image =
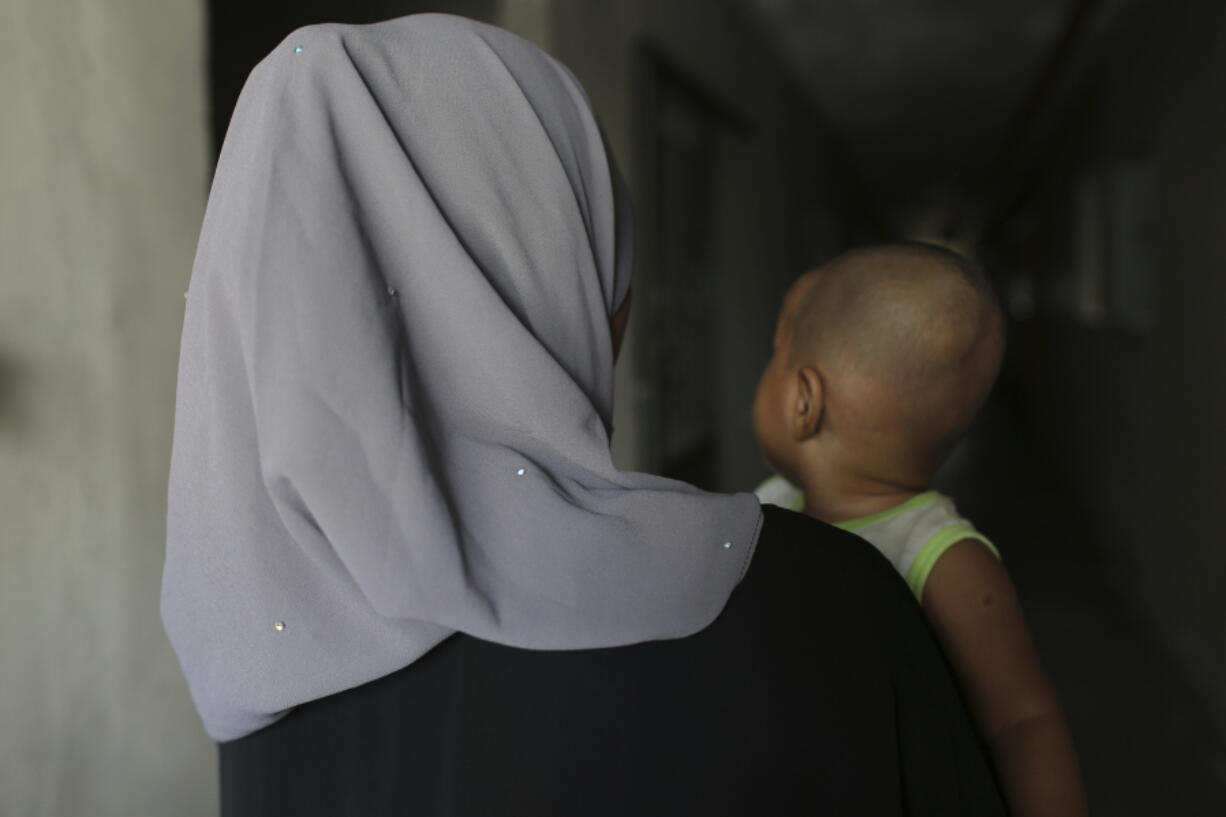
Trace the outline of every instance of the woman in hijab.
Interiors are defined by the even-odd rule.
[[[999,798],[947,671],[894,571],[854,538],[775,508],[763,512],[752,495],[715,495],[672,480],[617,470],[610,457],[613,364],[630,288],[631,224],[625,191],[583,90],[566,68],[509,32],[447,15],[419,15],[370,26],[319,25],[297,31],[253,70],[236,108],[215,177],[191,282],[182,340],[162,614],[208,734],[221,743],[223,814],[514,814],[745,813],[775,802],[850,813],[998,814]]]

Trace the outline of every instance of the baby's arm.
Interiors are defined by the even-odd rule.
[[[1060,704],[1041,666],[1014,587],[1000,562],[979,542],[965,539],[949,548],[937,562],[924,585],[922,605],[960,681],[981,732],[988,743],[1013,814],[1019,817],[1083,817],[1089,812],[1077,756]]]

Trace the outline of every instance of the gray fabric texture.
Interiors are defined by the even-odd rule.
[[[682,483],[615,468],[609,451],[614,363],[608,321],[629,289],[633,231],[625,191],[582,88],[561,64],[506,31],[447,15],[419,15],[370,26],[321,25],[294,32],[251,73],[232,118],[211,192],[186,304],[170,480],[162,617],[209,735],[222,742],[250,733],[304,702],[367,682],[406,666],[454,631],[513,646],[542,649],[601,647],[691,635],[713,621],[749,565],[762,516],[753,494],[713,495]]]

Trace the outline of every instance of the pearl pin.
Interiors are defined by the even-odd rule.
[[[725,549],[729,549],[732,547],[732,543],[729,541],[723,543],[723,548]]]
[[[299,46],[294,49],[294,53],[299,54],[303,52],[303,47]]]
[[[525,475],[526,471],[526,469],[521,467],[516,471],[517,475],[521,476]]]
[[[274,629],[279,632],[284,630],[286,626],[284,621],[278,620],[274,622]]]

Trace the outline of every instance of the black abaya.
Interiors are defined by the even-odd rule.
[[[566,652],[525,651],[455,635],[404,670],[369,684],[301,706],[267,729],[221,745],[222,817],[294,815],[434,815],[452,817],[503,815],[742,815],[775,814],[866,815],[996,815],[1006,813],[988,762],[946,665],[911,595],[887,562],[861,539],[797,514],[768,506],[758,549],[748,573],[714,624],[690,638],[617,648]]]

